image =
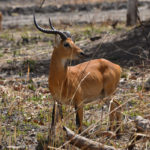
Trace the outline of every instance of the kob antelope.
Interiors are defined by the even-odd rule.
[[[109,61],[105,59],[98,59],[92,60],[79,64],[75,66],[67,66],[66,61],[86,57],[85,53],[75,44],[68,33],[57,30],[53,27],[50,20],[50,25],[51,29],[44,29],[38,25],[36,21],[34,15],[34,23],[37,29],[44,33],[50,34],[59,35],[61,39],[60,41],[56,41],[52,55],[50,63],[49,84],[49,88],[54,100],[61,104],[66,104],[73,105],[76,110],[76,124],[79,128],[79,133],[82,129],[83,111],[83,105],[105,97],[112,95],[115,90],[120,79],[121,71],[120,66]]]

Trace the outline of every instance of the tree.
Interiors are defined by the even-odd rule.
[[[128,0],[127,5],[127,20],[126,25],[129,26],[135,25],[137,22],[138,16],[137,12],[138,14],[137,4],[137,0]]]

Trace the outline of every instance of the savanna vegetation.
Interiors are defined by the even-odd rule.
[[[76,11],[82,15],[93,13],[97,14],[99,9],[105,7],[107,17],[101,20],[95,21],[98,17],[87,20],[81,17],[80,23],[76,19],[71,22],[70,19],[58,21],[57,18],[58,14],[55,11],[51,13],[55,28],[70,31],[76,44],[88,54],[90,58],[73,62],[73,65],[90,59],[99,58],[105,58],[120,65],[123,70],[118,88],[111,98],[119,101],[120,106],[119,110],[122,116],[121,121],[119,124],[120,133],[116,134],[118,129],[108,133],[109,124],[108,120],[109,116],[108,107],[102,100],[93,104],[88,104],[84,106],[84,120],[83,125],[86,131],[82,136],[102,144],[111,146],[117,149],[122,149],[146,150],[150,149],[150,79],[150,38],[149,34],[150,28],[150,24],[149,20],[144,20],[142,24],[138,22],[136,26],[126,27],[125,19],[121,19],[108,17],[113,9],[115,4],[121,4],[116,6],[125,6],[125,1],[108,1],[108,8],[106,3],[96,0],[96,4],[102,7],[97,8],[94,0],[94,5],[90,5],[90,1],[72,1],[71,4],[79,7],[84,4],[88,4],[91,9],[75,10],[71,7],[70,14]],[[50,35],[46,35],[37,31],[32,22],[32,14],[29,15],[30,18],[27,22],[29,7],[25,6],[23,14],[18,9],[22,9],[21,2],[15,0],[12,6],[17,7],[17,10],[11,6],[12,12],[9,11],[8,7],[4,8],[4,6],[10,5],[8,0],[0,2],[0,7],[3,15],[2,26],[2,30],[0,30],[0,149],[45,149],[47,142],[48,128],[50,128],[53,103],[53,99],[48,88],[48,84],[49,64],[53,48],[54,36]],[[64,119],[57,124],[56,131],[55,144],[51,145],[51,149],[64,149],[75,150],[80,149],[75,146],[70,144],[67,141],[66,133],[63,129],[63,125],[77,133],[77,129],[75,125],[75,110],[71,106],[63,105],[63,111]],[[145,14],[145,10],[149,11],[149,2],[142,3],[141,1],[139,10],[142,12],[141,18]],[[46,18],[38,23],[49,29],[48,21],[50,12],[45,12]],[[30,2],[26,1],[37,9],[37,19],[44,11],[38,12],[40,3]],[[125,7],[120,7],[114,11],[121,14]],[[47,5],[52,4],[47,0],[43,6],[43,10]],[[20,24],[15,24],[13,19],[20,20]],[[63,17],[63,9],[61,13]],[[143,14],[142,9],[145,9]],[[57,5],[53,2],[54,6]]]

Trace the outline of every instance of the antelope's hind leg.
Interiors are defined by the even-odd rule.
[[[120,132],[120,126],[122,119],[122,112],[121,114],[122,109],[120,105],[117,101],[113,99],[113,100],[110,101],[109,112],[109,121],[110,127],[109,127],[111,131],[116,131],[117,134],[121,133]]]

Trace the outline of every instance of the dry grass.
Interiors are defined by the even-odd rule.
[[[47,74],[43,71],[39,72],[37,71],[42,69],[41,63],[37,68],[37,61],[49,60],[51,49],[51,37],[47,39],[41,34],[37,32],[32,33],[33,28],[27,27],[25,28],[5,30],[0,34],[2,45],[0,48],[1,60],[1,69],[5,66],[5,70],[1,70],[0,76],[0,144],[5,148],[8,146],[21,146],[27,149],[34,149],[39,143],[39,147],[44,145],[48,132],[48,128],[51,121],[52,103],[53,105],[52,98],[48,90]],[[138,115],[144,116],[149,115],[150,110],[149,101],[150,92],[145,90],[144,84],[148,77],[150,72],[149,67],[143,64],[143,66],[136,66],[128,68],[123,68],[123,72],[120,84],[113,98],[119,101],[122,107],[123,118],[121,122],[121,133],[119,138],[113,138],[100,134],[104,131],[107,131],[108,127],[108,107],[98,102],[94,104],[89,104],[84,107],[84,127],[89,130],[83,135],[96,141],[119,148],[124,149],[130,142],[130,138],[136,129],[132,121],[133,118]],[[65,134],[62,129],[62,126],[65,125],[75,131],[76,131],[75,122],[75,117],[74,108],[67,106],[63,106],[64,117],[63,122],[59,122],[56,127],[56,141],[55,145],[50,145],[58,148],[69,149],[77,149],[77,148],[66,143]],[[86,45],[86,39],[97,33],[101,35],[106,28],[113,34],[120,32],[120,30],[113,29],[109,26],[103,29],[99,29],[95,24],[94,26],[84,26],[80,28],[81,35],[78,37],[79,28],[75,32],[74,27],[69,27],[77,38],[79,43],[82,43]],[[142,141],[142,138],[136,145],[136,149],[149,149],[150,145],[149,141]],[[22,71],[20,68],[14,72],[13,68],[19,64],[18,62],[23,62]],[[101,131],[95,134],[96,130]],[[101,110],[103,105],[103,111]]]

